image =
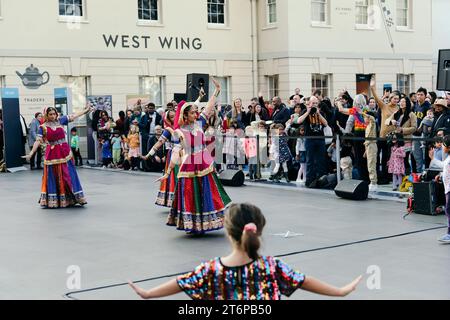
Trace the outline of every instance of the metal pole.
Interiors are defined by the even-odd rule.
[[[257,142],[256,140],[257,144],[257,172],[256,174],[257,180],[261,180],[262,176],[261,175],[260,156],[260,138],[259,133],[258,131],[256,136]]]
[[[337,175],[337,180],[338,182],[341,181],[341,173],[340,162],[341,158],[340,153],[341,146],[340,137],[337,133],[336,136],[336,157]]]

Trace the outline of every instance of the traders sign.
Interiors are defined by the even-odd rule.
[[[159,47],[162,49],[189,50],[198,50],[202,49],[202,42],[200,38],[182,37],[176,37],[160,36],[156,37],[133,35],[117,35],[119,34],[112,35],[102,34],[106,48],[118,48],[133,49],[146,48],[144,49]]]

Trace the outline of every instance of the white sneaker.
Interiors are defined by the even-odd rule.
[[[369,187],[369,191],[376,191],[378,189],[378,185],[376,184],[370,184]]]

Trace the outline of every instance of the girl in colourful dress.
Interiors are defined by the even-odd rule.
[[[403,141],[399,141],[399,139],[403,139],[403,136],[400,134],[395,134],[391,133],[392,137],[392,143],[391,154],[390,158],[388,162],[388,172],[393,174],[393,191],[398,191],[399,187],[402,183],[403,177],[405,174],[405,165],[404,161],[406,154]]]
[[[197,300],[280,300],[282,295],[290,297],[298,288],[323,295],[343,297],[355,290],[362,277],[357,278],[346,286],[339,288],[327,284],[296,271],[279,259],[269,256],[261,256],[258,252],[260,245],[262,232],[266,222],[265,218],[260,209],[250,204],[232,204],[225,217],[225,223],[227,234],[232,246],[232,251],[228,256],[214,259],[199,265],[194,271],[180,276],[168,282],[153,289],[145,290],[129,282],[134,291],[141,297],[145,299],[156,298],[168,296],[184,291],[191,298]]]
[[[175,117],[178,127],[175,131],[175,145],[172,153],[170,165],[164,176],[156,181],[167,179],[178,162],[179,164],[178,179],[171,211],[168,217],[167,225],[172,226],[191,234],[201,234],[223,228],[224,209],[232,202],[225,191],[215,171],[214,160],[206,146],[206,141],[203,129],[215,105],[216,98],[220,92],[220,84],[213,78],[216,89],[202,113],[198,116],[195,104],[185,103],[177,109],[177,113]]]
[[[38,132],[37,139],[32,148],[29,154],[23,157],[28,160],[36,153],[41,143],[46,143],[43,178],[42,179],[41,196],[39,202],[42,208],[64,208],[78,204],[83,205],[87,203],[74,165],[73,156],[63,127],[69,123],[93,110],[88,105],[83,111],[75,114],[58,118],[57,110],[53,107],[49,107],[44,111],[45,121],[40,127]]]
[[[174,145],[174,126],[175,112],[172,110],[170,110],[165,113],[164,120],[164,130],[159,140],[152,148],[146,156],[142,157],[143,160],[147,160],[155,155],[158,150],[164,145],[167,151],[165,168],[164,172],[167,172],[171,160],[172,152]],[[167,179],[163,179],[160,184],[158,195],[155,203],[156,205],[171,208],[172,206],[177,180],[178,168],[179,167],[177,163]]]

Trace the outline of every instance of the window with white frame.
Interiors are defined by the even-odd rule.
[[[369,0],[356,0],[355,3],[355,13],[356,25],[368,25],[368,13],[370,2]]]
[[[413,75],[411,74],[397,74],[397,90],[407,95],[412,92],[413,92],[413,88],[414,89],[412,84],[413,80]]]
[[[59,16],[64,17],[84,17],[85,15],[85,8],[84,6],[85,4],[83,0],[59,0]]]
[[[221,104],[231,104],[231,99],[229,90],[229,86],[230,78],[228,77],[214,77],[219,83],[221,86],[221,91],[219,96],[216,100]],[[209,95],[210,97],[214,94],[215,88],[211,78],[210,77],[209,84]]]
[[[143,21],[154,22],[158,22],[160,19],[159,9],[160,5],[159,4],[159,0],[138,0],[138,19]]]
[[[207,1],[208,11],[208,23],[210,24],[214,24],[225,25],[226,23],[226,0],[209,0]]]
[[[312,18],[312,22],[317,23],[323,24],[327,24],[328,22],[328,0],[311,0],[311,6],[312,12],[311,10]]]
[[[81,111],[85,108],[86,104],[86,96],[91,95],[91,84],[90,77],[88,76],[75,77],[69,76],[62,76],[62,83],[63,83],[62,87],[66,87],[71,89],[72,101],[72,112],[77,112]],[[86,117],[79,117],[74,124],[74,126],[82,126],[86,125]]]
[[[279,96],[279,76],[277,75],[273,75],[275,76],[269,76],[267,77],[268,85],[268,95],[269,99],[271,99],[276,96]]]
[[[408,28],[412,25],[410,20],[411,14],[410,9],[411,11],[410,4],[411,6],[410,0],[397,0],[396,14],[396,18],[397,26],[400,27],[404,28]]]
[[[311,87],[313,92],[316,90],[321,90],[322,92],[322,96],[325,97],[329,97],[331,92],[330,87],[331,80],[331,75],[329,74],[312,74],[312,83]]]
[[[267,23],[268,25],[273,24],[277,22],[277,15],[276,0],[266,0],[267,2]]]
[[[139,79],[139,93],[143,95],[150,95],[150,101],[154,103],[158,107],[163,107],[163,77],[153,76],[140,76]]]

